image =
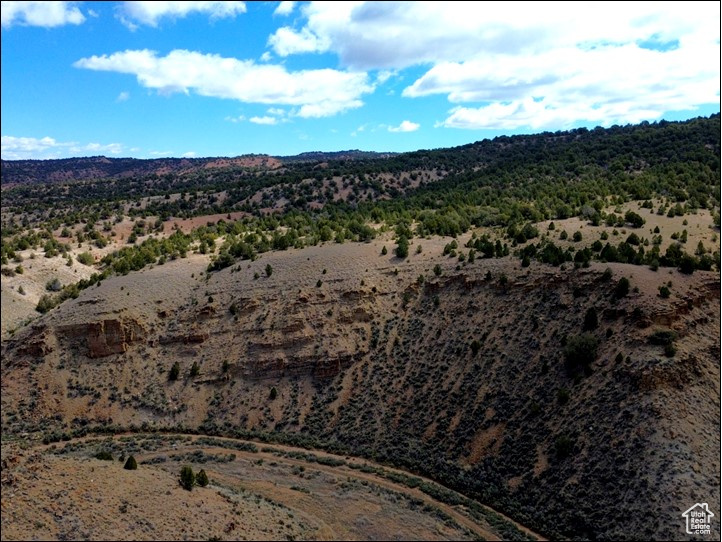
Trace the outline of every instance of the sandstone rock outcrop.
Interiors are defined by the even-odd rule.
[[[87,349],[86,355],[91,358],[100,358],[112,355],[125,353],[130,345],[145,338],[146,332],[142,325],[134,319],[107,319],[99,322],[93,322],[58,326],[57,333],[61,336],[71,339],[78,339],[85,342]]]

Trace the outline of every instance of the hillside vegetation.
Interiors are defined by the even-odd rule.
[[[696,502],[719,502],[720,250],[719,232],[720,116],[687,121],[498,138],[461,147],[355,160],[290,160],[138,174],[64,180],[34,178],[30,167],[18,164],[10,187],[3,176],[3,273],[2,416],[3,443],[59,442],[98,433],[170,431],[252,439],[360,457],[433,479],[442,486],[423,486],[441,503],[467,506],[445,488],[496,509],[542,536],[599,539],[685,538],[681,513]]]

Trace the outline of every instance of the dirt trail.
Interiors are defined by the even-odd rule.
[[[352,468],[347,465],[351,464],[383,469],[387,472],[410,476],[432,484],[441,485],[434,481],[400,469],[374,463],[367,460],[348,456],[341,456],[323,451],[269,443],[223,437],[210,437],[221,441],[252,444],[258,446],[258,452],[253,452],[223,447],[194,444],[204,435],[190,435],[175,433],[163,434],[169,441],[167,446],[151,451],[143,452],[141,458],[151,458],[171,452],[177,454],[200,451],[205,454],[220,455],[235,454],[237,459],[243,459],[249,462],[256,462],[261,459],[268,462],[284,463],[296,467],[305,467],[333,476],[338,476],[371,484],[421,501],[426,504],[437,508],[450,517],[459,525],[486,540],[501,540],[500,536],[486,525],[472,517],[462,505],[453,506],[437,500],[417,488],[412,488],[379,475]],[[312,454],[317,457],[329,458],[344,461],[346,465],[331,466],[276,454],[263,450],[271,449],[278,452]],[[498,516],[532,538],[542,541],[546,539],[510,518],[488,506],[481,505],[485,510]],[[54,445],[60,449],[70,444],[81,442],[107,441],[108,436],[89,436]],[[233,480],[233,474],[223,473],[218,470],[219,479],[227,483]],[[131,433],[123,433],[112,436],[114,440],[130,436],[142,436]],[[257,489],[263,489],[263,482],[256,482],[246,487]],[[44,452],[53,445],[41,445],[33,449]],[[174,439],[189,437],[191,441],[179,442]],[[278,488],[274,488],[274,492],[278,493]]]

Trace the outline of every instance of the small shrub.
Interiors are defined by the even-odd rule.
[[[276,399],[278,394],[277,390],[275,387],[275,386],[270,389],[269,398],[270,400],[274,400]]]
[[[62,285],[59,279],[58,278],[54,278],[46,283],[46,290],[52,292],[57,292],[61,290],[62,289]]]
[[[269,277],[272,275],[273,271],[273,269],[270,263],[266,265],[265,270],[266,276]]]
[[[385,245],[382,247],[381,254],[382,255],[387,255],[388,251]]]
[[[569,337],[563,351],[565,359],[565,364],[570,374],[575,374],[581,369],[587,371],[590,365],[596,360],[599,341],[596,337],[588,333]]]
[[[124,469],[129,470],[137,470],[138,467],[135,459],[131,454],[126,461],[124,467]]]
[[[670,297],[671,293],[670,289],[665,285],[664,285],[660,287],[659,288],[659,293],[660,297],[666,299]]]
[[[189,376],[192,378],[198,376],[200,371],[200,368],[197,362],[198,361],[194,361],[190,370]]]
[[[113,457],[112,455],[109,451],[105,450],[100,450],[95,454],[95,458],[101,460],[113,461]]]
[[[197,474],[195,480],[196,484],[201,487],[206,487],[209,483],[209,479],[206,473],[202,468]]]
[[[94,258],[88,251],[78,254],[76,258],[78,262],[89,266],[94,264]]]
[[[169,380],[171,381],[175,381],[178,379],[180,372],[180,367],[179,362],[175,362],[172,367],[169,373]]]
[[[622,277],[618,282],[615,287],[614,294],[617,299],[620,299],[627,296],[629,292],[630,288],[630,282],[626,277]]]
[[[672,344],[676,340],[677,336],[675,332],[671,330],[658,330],[652,334],[649,338],[649,343],[657,345],[665,345]]]
[[[41,296],[41,297],[36,306],[36,311],[42,313],[42,314],[46,313],[50,310],[55,307],[57,303],[51,296],[45,294]]]

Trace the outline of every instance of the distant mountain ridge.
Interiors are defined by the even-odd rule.
[[[41,182],[59,182],[88,179],[119,178],[142,175],[181,173],[203,169],[232,167],[270,169],[280,168],[285,163],[311,162],[333,160],[360,160],[389,158],[398,154],[353,150],[327,152],[319,151],[302,153],[294,156],[271,156],[263,154],[253,154],[230,157],[180,158],[162,158],[148,159],[126,158],[112,158],[101,156],[43,160],[1,160],[0,181],[2,185],[29,184]]]
[[[89,179],[118,178],[157,174],[180,173],[202,169],[233,167],[274,169],[282,166],[278,159],[265,155],[246,155],[235,157],[135,159],[137,158],[109,158],[104,156],[43,160],[1,160],[0,181],[2,185],[17,184],[31,184],[41,182],[58,182]]]
[[[332,160],[356,160],[379,159],[392,157],[403,153],[364,151],[353,149],[355,150],[333,151],[328,152],[322,151],[314,151],[301,153],[297,155],[287,156],[274,156],[283,162],[321,161]]]

